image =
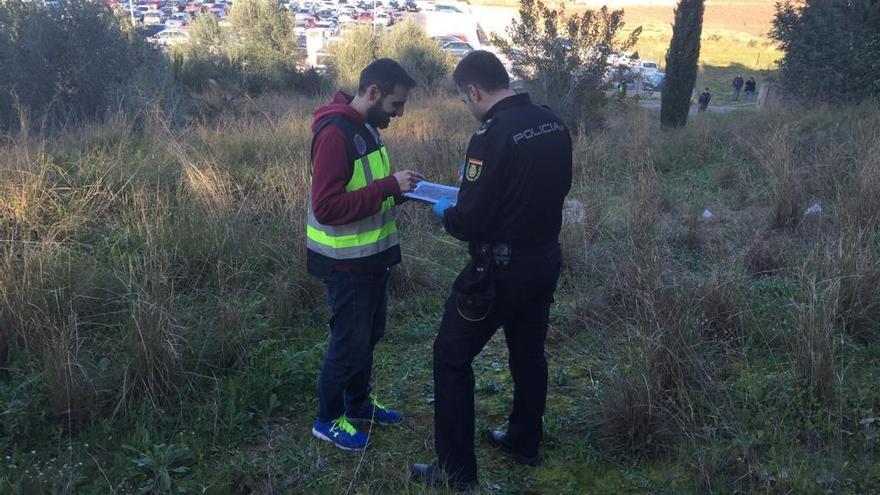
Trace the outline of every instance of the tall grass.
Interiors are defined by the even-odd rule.
[[[880,309],[880,242],[876,146],[877,112],[870,109],[824,109],[822,114],[799,110],[770,115],[750,113],[706,117],[677,132],[663,132],[652,115],[626,107],[603,130],[575,136],[575,181],[566,206],[562,240],[567,267],[558,292],[549,345],[591,333],[602,343],[589,390],[577,390],[587,399],[574,425],[590,432],[590,442],[622,455],[678,454],[699,471],[703,485],[754,489],[767,481],[761,470],[776,453],[755,439],[750,416],[759,406],[743,399],[762,394],[764,383],[750,383],[754,366],[815,400],[815,407],[766,412],[785,415],[785,432],[848,400],[840,378],[850,350],[876,340]],[[0,147],[0,357],[6,370],[40,377],[39,387],[51,419],[70,432],[112,415],[131,416],[146,409],[173,413],[195,401],[215,403],[215,422],[234,426],[254,412],[269,417],[293,389],[310,395],[323,341],[323,286],[305,273],[304,223],[307,197],[311,113],[323,100],[266,95],[178,128],[159,112],[125,115],[51,136],[9,136]],[[414,99],[384,135],[394,167],[417,169],[434,181],[454,184],[468,138],[478,124],[456,100],[442,96]],[[398,208],[404,261],[392,278],[392,321],[399,303],[435,312],[464,260],[463,246],[451,240],[423,204],[411,203]],[[217,377],[241,367],[255,372],[220,386]],[[291,345],[275,361],[265,359],[270,348]],[[821,203],[822,213],[804,215],[811,203]],[[791,287],[792,293],[769,290],[765,287]]]
[[[269,97],[253,101],[212,121],[182,129],[174,128],[158,113],[138,127],[122,114],[106,124],[95,124],[52,138],[22,138],[2,148],[2,193],[0,199],[3,268],[0,280],[3,362],[22,362],[38,355],[49,375],[48,389],[55,412],[91,411],[89,400],[107,409],[96,413],[124,413],[145,401],[157,410],[178,406],[189,391],[186,377],[203,369],[222,370],[247,360],[248,349],[273,329],[291,328],[323,300],[319,283],[305,274],[304,219],[308,192],[309,114],[322,100]],[[469,129],[461,124],[465,108],[442,103],[431,109],[415,110],[387,133],[395,166],[420,169],[436,181],[453,182]],[[414,205],[400,209],[406,261],[393,286],[397,293],[417,294],[427,288],[441,290],[456,272],[441,261],[449,245],[427,210]],[[109,356],[110,366],[98,371],[97,361]],[[446,278],[430,275],[439,270]]]

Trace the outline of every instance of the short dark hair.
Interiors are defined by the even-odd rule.
[[[510,79],[507,71],[497,56],[490,52],[482,50],[477,50],[469,53],[459,62],[453,73],[453,80],[457,87],[463,88],[471,83],[489,92],[510,88]]]
[[[389,58],[380,58],[371,63],[362,70],[360,74],[358,90],[358,94],[364,94],[367,88],[372,85],[376,85],[384,96],[393,93],[397,85],[402,86],[407,89],[415,87],[417,83],[397,62]]]

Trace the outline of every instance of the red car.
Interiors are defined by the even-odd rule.
[[[359,23],[372,23],[373,19],[373,14],[370,12],[363,12],[357,15],[356,21]]]

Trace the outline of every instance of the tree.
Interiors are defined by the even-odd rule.
[[[514,21],[508,29],[509,41],[493,35],[493,43],[511,60],[514,75],[524,80],[535,97],[553,108],[572,124],[595,117],[594,112],[604,103],[605,75],[608,56],[615,51],[626,51],[635,44],[642,29],[637,27],[626,39],[618,42],[618,35],[623,27],[623,10],[610,11],[604,6],[598,10],[589,10],[579,15],[565,16],[564,7],[554,10],[547,8],[541,0],[520,0],[519,19]]]
[[[388,33],[381,36],[379,47],[379,56],[395,59],[418,83],[421,88],[429,90],[436,89],[438,85],[449,73],[451,67],[454,63],[451,56],[442,51],[437,43],[429,38],[424,30],[414,22],[408,20],[394,26]]]
[[[234,41],[230,47],[230,57],[239,64],[246,89],[259,90],[282,87],[296,74],[296,64],[303,60],[303,55],[295,43],[292,21],[286,9],[282,8],[277,0],[237,0],[229,16],[229,22],[233,33]]]
[[[331,64],[339,84],[346,88],[356,88],[361,70],[377,58],[386,57],[394,59],[416,80],[421,88],[432,90],[449,74],[453,60],[442,51],[436,42],[429,38],[423,28],[408,20],[394,26],[391,30],[382,32],[370,26],[360,26],[348,31],[341,43],[333,46],[332,50],[333,56]]]
[[[175,47],[172,54],[172,67],[177,78],[188,88],[198,90],[218,86],[229,92],[243,91],[258,93],[273,90],[296,90],[312,94],[322,81],[313,71],[300,71],[298,66],[305,56],[296,44],[290,15],[273,0],[238,0],[229,17],[229,29],[224,29],[212,15],[202,15],[192,24],[189,43]]]
[[[112,103],[108,99],[115,88],[123,86],[143,70],[164,71],[164,63],[125,23],[105,3],[88,0],[63,0],[59,3],[46,4],[21,0],[0,0],[0,128],[16,126],[16,102],[35,120],[74,119],[95,117]]]
[[[778,41],[784,54],[780,62],[781,78],[785,92],[791,96],[804,99],[835,101],[857,100],[880,96],[880,76],[877,71],[880,64],[880,4],[877,0],[808,0],[800,7],[787,1],[783,4],[777,4],[771,37]]]
[[[704,0],[680,0],[675,12],[673,34],[666,57],[666,76],[661,97],[661,124],[665,127],[681,127],[686,124],[692,95],[696,80],[704,9]]]
[[[363,68],[378,57],[379,45],[379,33],[371,26],[359,26],[348,31],[342,41],[330,49],[333,56],[331,61],[332,69],[340,85],[349,88],[357,87],[359,74]]]

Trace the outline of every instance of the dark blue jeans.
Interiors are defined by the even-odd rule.
[[[367,273],[357,273],[336,271],[323,280],[327,290],[327,300],[331,314],[329,325],[330,329],[329,345],[321,372],[319,386],[319,406],[317,418],[322,421],[330,421],[342,415],[346,407],[357,409],[365,404],[371,390],[370,382],[374,347],[384,334],[390,269]]]

